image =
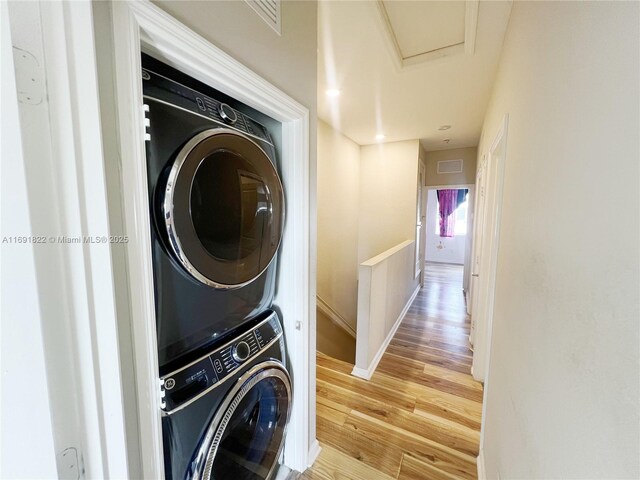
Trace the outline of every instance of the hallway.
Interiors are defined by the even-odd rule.
[[[430,479],[476,478],[476,457],[478,453],[482,403],[482,385],[472,379],[470,372],[472,353],[468,347],[469,321],[462,292],[462,266],[427,263],[425,285],[412,304],[370,381],[366,381],[349,375],[354,365],[317,353],[317,435],[323,449],[312,469],[307,470],[302,478],[312,480],[347,479],[355,480]]]

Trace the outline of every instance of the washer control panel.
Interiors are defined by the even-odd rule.
[[[282,334],[282,328],[275,312],[248,332],[184,367],[160,378],[160,385],[161,407],[165,414],[170,414],[182,408],[196,400],[226,380],[244,363],[252,359],[259,353],[273,344]]]

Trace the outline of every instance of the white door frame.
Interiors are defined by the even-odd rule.
[[[26,297],[22,300],[39,306],[42,320],[43,345],[53,438],[59,478],[83,475],[89,478],[124,478],[128,476],[115,304],[104,165],[100,121],[92,11],[91,2],[10,2],[8,6],[13,45],[18,52],[15,72],[18,92],[21,130],[31,227],[39,239],[33,249],[38,298]],[[70,244],[60,239],[74,239]]]
[[[415,274],[416,278],[420,276],[419,282],[421,287],[423,287],[425,277],[424,273],[426,230],[425,222],[426,216],[426,191],[424,185],[426,177],[426,164],[419,158],[418,167],[417,192],[416,203],[416,234],[415,265]]]
[[[294,100],[160,9],[149,2],[112,2],[117,103],[125,226],[130,238],[128,249],[129,283],[137,290],[131,298],[132,333],[137,387],[140,448],[144,478],[163,478],[163,465],[157,354],[146,177],[145,138],[140,50],[150,53],[191,76],[235,98],[282,123],[282,151],[280,155],[282,174],[288,201],[287,222],[281,247],[276,303],[282,312],[291,370],[294,381],[293,406],[284,453],[284,462],[288,466],[301,472],[312,463],[319,450],[315,435],[315,354],[311,335],[315,333],[315,309],[309,299],[315,298],[310,277],[310,254],[314,248],[310,235],[309,146],[309,110]]]
[[[484,213],[486,206],[483,197],[486,192],[486,168],[487,162],[486,155],[482,155],[476,173],[475,211],[473,216],[472,239],[472,244],[470,260],[470,271],[469,291],[467,297],[467,314],[472,315],[475,301],[478,291],[477,285],[479,276],[478,270],[477,259],[479,252],[481,240],[479,233],[485,217]],[[471,321],[471,326],[469,338],[470,343],[473,345],[475,340],[475,320],[472,316]]]
[[[508,129],[508,115],[505,115],[487,153],[485,173],[487,184],[487,194],[485,206],[484,224],[480,228],[482,239],[480,258],[480,265],[477,297],[474,306],[474,312],[479,312],[479,317],[475,319],[474,340],[474,351],[472,367],[472,375],[477,381],[485,382],[487,378],[491,346],[496,275],[499,245],[500,227]]]

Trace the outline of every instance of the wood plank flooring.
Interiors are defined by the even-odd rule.
[[[427,264],[425,285],[414,301],[370,381],[366,381],[350,375],[353,365],[317,352],[317,436],[323,448],[317,462],[300,477],[309,480],[403,480],[475,479],[482,405],[482,386],[470,376],[472,353],[468,346],[469,322],[462,292],[462,266]]]

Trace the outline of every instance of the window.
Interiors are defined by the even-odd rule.
[[[455,231],[454,229],[455,236],[465,236],[467,233],[467,220],[469,200],[469,195],[467,195],[465,201],[458,206],[454,213],[455,217]],[[434,233],[439,236],[440,234],[439,209],[439,204],[437,204],[436,213],[436,219],[434,227]]]
[[[463,203],[459,205],[455,212],[456,217],[455,228],[455,235],[458,236],[458,235],[463,236],[467,234],[467,225],[468,203],[468,194],[467,197]]]

